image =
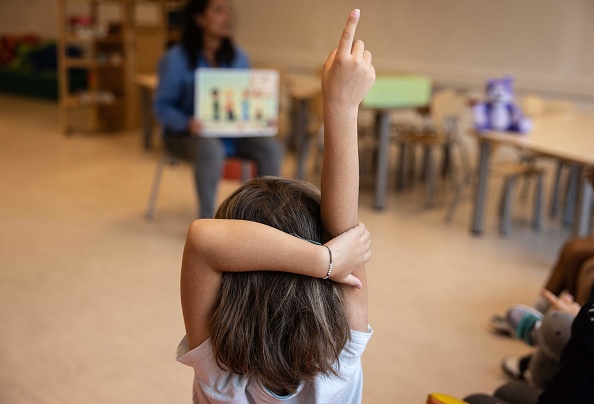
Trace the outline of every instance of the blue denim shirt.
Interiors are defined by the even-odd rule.
[[[157,118],[163,128],[163,132],[185,132],[194,113],[195,79],[195,71],[188,66],[186,54],[182,46],[178,44],[172,47],[160,60],[158,69],[159,81],[154,97],[154,110]],[[236,68],[251,68],[247,55],[240,49],[236,47],[236,58],[230,65],[221,67]],[[233,154],[235,140],[231,138],[223,138],[228,156]],[[197,67],[212,67],[203,56],[199,54]]]

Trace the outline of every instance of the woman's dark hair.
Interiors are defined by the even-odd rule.
[[[211,0],[189,0],[185,8],[184,17],[185,22],[181,42],[187,56],[189,65],[193,69],[197,68],[198,57],[203,48],[203,43],[204,35],[203,28],[198,25],[194,16],[203,14],[206,10]],[[216,67],[229,67],[231,63],[235,60],[236,55],[236,51],[231,38],[224,38],[219,49],[215,52],[215,60],[218,66]]]
[[[302,381],[311,381],[319,374],[337,374],[333,367],[350,336],[349,327],[341,286],[333,282],[290,273],[262,272],[224,273],[210,325],[210,335],[213,352],[219,366],[233,373],[243,375],[265,386],[277,394],[285,395],[294,393]],[[214,218],[248,220],[266,224],[288,233],[293,233],[305,239],[323,242],[319,190],[306,182],[274,177],[263,177],[251,181],[234,192],[218,209]]]

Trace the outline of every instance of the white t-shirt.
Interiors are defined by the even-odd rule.
[[[313,382],[302,383],[295,394],[285,397],[280,397],[271,392],[266,388],[257,383],[250,382],[245,376],[235,375],[219,368],[214,357],[209,339],[190,352],[186,337],[182,339],[177,350],[177,360],[182,363],[193,368],[195,373],[193,389],[193,404],[206,403],[212,404],[227,403],[241,404],[266,403],[325,403],[353,404],[362,402],[362,394],[363,377],[361,363],[361,356],[373,332],[370,326],[367,333],[351,330],[351,338],[342,351],[339,357],[339,376],[328,377],[321,375],[317,376]]]

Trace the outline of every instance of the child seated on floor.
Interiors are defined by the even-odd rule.
[[[337,49],[332,52],[324,65],[322,81],[326,145],[322,174],[322,194],[310,184],[294,180],[269,177],[253,180],[237,190],[219,208],[214,219],[198,220],[190,225],[183,257],[181,275],[181,296],[186,335],[178,347],[178,360],[194,369],[193,399],[195,403],[312,402],[359,403],[362,397],[362,374],[360,358],[372,332],[368,324],[365,264],[370,258],[370,234],[358,220],[358,181],[357,118],[358,106],[374,81],[375,73],[369,53],[361,41],[353,41],[360,10],[354,10],[349,16]]]

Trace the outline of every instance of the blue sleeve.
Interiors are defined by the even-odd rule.
[[[164,128],[179,132],[186,130],[191,117],[184,112],[180,104],[183,95],[184,87],[183,77],[186,69],[185,61],[181,52],[169,52],[160,60],[158,71],[159,79],[157,88],[154,97],[154,109],[157,119]]]
[[[248,57],[246,53],[240,48],[236,46],[236,58],[234,63],[234,67],[237,68],[243,68],[247,69],[251,68],[250,62]]]

